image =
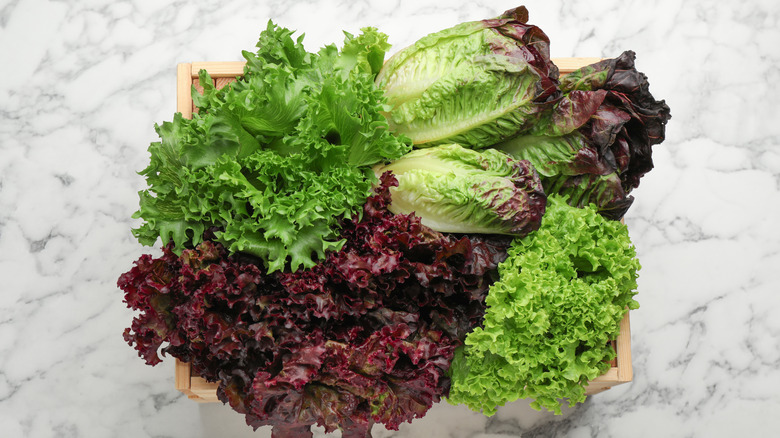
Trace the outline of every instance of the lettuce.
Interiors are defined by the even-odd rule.
[[[391,211],[398,214],[413,213],[421,218],[423,224],[441,232],[499,234],[523,236],[539,227],[546,203],[539,177],[527,161],[513,159],[504,153],[491,149],[476,151],[464,148],[456,144],[450,144],[415,150],[386,165],[375,168],[375,173],[392,172],[398,180],[398,187],[391,190],[392,196]]]
[[[464,347],[456,353],[451,369],[452,386],[448,401],[454,404],[461,403],[490,415],[496,412],[496,407],[521,398],[533,398],[532,406],[561,412],[561,399],[568,399],[570,405],[584,401],[587,382],[606,372],[615,354],[610,345],[619,332],[619,322],[628,310],[639,308],[634,298],[639,264],[625,225],[599,216],[594,206],[579,208],[568,206],[566,198],[551,194],[541,227],[524,238],[515,240],[509,250],[507,259],[499,266],[500,280],[491,286],[486,299],[487,308],[483,327],[477,328],[467,336]]]
[[[549,60],[549,39],[538,27],[527,24],[528,12],[525,7],[517,7],[493,19],[462,23],[454,27],[430,34],[392,56],[379,73],[375,82],[386,94],[391,110],[388,114],[389,125],[394,132],[408,136],[420,147],[448,143],[456,143],[473,148],[484,148],[530,127],[537,119],[541,111],[560,94],[557,85],[558,68]]]
[[[548,53],[549,40],[539,28],[527,24],[527,9],[519,6],[494,19],[465,23],[425,37],[383,64],[388,37],[370,27],[357,36],[346,33],[341,51],[333,44],[311,54],[290,31],[270,23],[259,39],[256,52],[245,52],[245,74],[225,89],[215,89],[206,71],[199,72],[203,93],[192,92],[197,110],[190,121],[179,114],[155,128],[161,140],[152,144],[137,216],[144,222],[133,232],[142,244],[163,243],[162,257],[143,256],[117,281],[129,307],[139,312],[123,337],[150,366],[168,354],[191,364],[193,373],[218,384],[217,397],[241,414],[252,428],[272,424],[274,437],[308,437],[314,424],[347,437],[368,436],[374,422],[393,429],[424,415],[441,397],[493,415],[498,406],[519,398],[533,398],[532,407],[560,412],[562,400],[583,402],[586,383],[607,371],[622,316],[639,305],[634,299],[639,264],[625,226],[617,221],[631,204],[629,193],[652,166],[652,146],[662,142],[670,108],[650,95],[646,78],[634,68],[633,52],[588,66],[561,78]],[[412,143],[427,148],[411,152]]]
[[[339,220],[358,215],[376,180],[370,165],[400,157],[410,149],[409,140],[392,135],[381,112],[385,99],[372,82],[388,47],[385,35],[369,27],[356,37],[347,33],[341,53],[332,44],[313,54],[303,48],[301,36],[294,42],[290,30],[270,24],[260,36],[257,53],[243,52],[247,62],[243,77],[226,88],[217,91],[205,71],[200,72],[203,96],[193,90],[193,100],[199,110],[190,121],[177,113],[171,121],[155,127],[162,141],[150,144],[151,162],[142,172],[150,188],[139,193],[141,206],[135,216],[145,222],[133,232],[142,244],[171,243],[176,254],[201,242],[205,229],[216,227],[216,239],[233,252],[244,252],[261,258],[268,272],[314,266],[329,251],[338,250],[344,244],[337,231]]]
[[[635,54],[628,50],[616,58],[603,60],[561,77],[560,86],[563,95],[554,106],[542,114],[537,124],[515,137],[493,146],[517,158],[530,161],[541,175],[546,193],[556,193],[567,196],[572,205],[581,207],[592,203],[597,205],[601,214],[612,219],[621,219],[634,200],[629,192],[637,187],[642,176],[653,168],[652,146],[661,143],[665,136],[665,126],[671,116],[669,108],[664,101],[657,101],[649,91],[649,85],[645,75],[637,71],[634,64]]]
[[[311,436],[310,425],[317,424],[329,431],[340,429],[343,436],[369,436],[372,423],[383,423],[389,430],[423,415],[448,392],[451,383],[447,373],[455,350],[483,317],[487,289],[493,283],[497,266],[504,258],[511,239],[503,236],[449,236],[427,229],[414,215],[395,215],[387,210],[394,178],[387,173],[364,207],[362,218],[345,221],[339,234],[346,242],[340,251],[331,252],[313,268],[291,272],[264,273],[257,258],[241,253],[232,255],[207,232],[205,242],[176,256],[167,245],[158,259],[144,254],[118,281],[128,307],[140,311],[123,337],[150,366],[161,362],[158,351],[191,363],[194,374],[219,383],[218,398],[245,416],[249,426],[273,425],[273,437],[292,438]]]

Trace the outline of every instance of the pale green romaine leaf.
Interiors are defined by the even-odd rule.
[[[416,150],[389,164],[375,168],[375,173],[393,172],[399,185],[391,190],[392,201],[389,210],[397,214],[414,214],[419,217],[424,225],[441,232],[503,234],[522,236],[537,228],[544,213],[545,199],[538,176],[527,161],[515,160],[503,153],[492,149],[476,151],[453,144]]]
[[[539,28],[527,24],[527,11],[522,7],[509,11],[495,19],[463,23],[456,26],[427,36],[391,57],[377,76],[376,84],[384,90],[391,108],[388,117],[390,128],[395,132],[409,136],[418,147],[446,143],[456,143],[473,148],[486,147],[528,128],[558,92],[556,85],[558,70],[549,60],[548,39]]]

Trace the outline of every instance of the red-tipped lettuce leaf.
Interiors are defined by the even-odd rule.
[[[144,255],[129,272],[121,276],[118,285],[124,292],[128,306],[141,312],[124,337],[150,365],[159,362],[157,350],[191,363],[193,374],[218,383],[218,398],[246,416],[247,423],[254,427],[273,425],[275,437],[305,436],[308,426],[317,424],[329,431],[340,429],[347,436],[369,436],[373,422],[395,430],[402,423],[424,415],[430,407],[448,393],[450,383],[447,372],[455,350],[469,332],[481,322],[486,291],[495,280],[495,268],[505,258],[509,238],[445,235],[426,228],[414,215],[394,215],[387,210],[390,186],[397,182],[387,173],[376,195],[369,198],[361,218],[343,222],[341,236],[346,244],[309,270],[267,273],[259,258],[243,254],[232,255],[207,232],[202,244],[177,256],[169,245],[158,260]]]
[[[642,176],[653,168],[651,147],[664,141],[666,123],[671,118],[669,108],[664,101],[657,101],[649,91],[649,85],[645,75],[637,71],[634,64],[635,54],[628,50],[616,58],[604,60],[582,68],[561,78],[561,89],[564,94],[552,109],[546,112],[532,129],[495,147],[517,158],[530,160],[542,176],[546,194],[556,193],[568,196],[571,204],[579,207],[595,202],[601,214],[613,219],[620,219],[633,201],[630,191],[638,186]]]

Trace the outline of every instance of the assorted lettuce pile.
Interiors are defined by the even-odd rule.
[[[615,353],[611,346],[624,313],[639,306],[634,298],[639,261],[621,219],[633,200],[629,193],[652,167],[652,146],[663,141],[670,108],[650,95],[646,77],[635,70],[633,51],[562,76],[549,57],[549,39],[538,27],[527,24],[527,10],[521,6],[492,19],[466,23],[429,35],[384,62],[388,37],[371,27],[346,37],[341,50],[331,44],[312,54],[289,31],[270,22],[247,61],[243,77],[217,90],[206,72],[199,73],[203,92],[192,91],[197,110],[191,120],[178,115],[156,127],[161,140],[150,145],[150,165],[141,172],[149,187],[140,193],[139,227],[132,231],[143,245],[162,244],[162,257],[143,256],[117,281],[128,306],[138,312],[123,337],[150,366],[168,354],[191,364],[193,374],[218,383],[217,397],[245,416],[250,427],[272,426],[274,438],[311,436],[312,424],[349,437],[370,437],[373,423],[392,429],[421,416],[442,399],[493,415],[497,407],[519,398],[534,398],[532,406],[560,412],[562,402],[583,402],[587,382],[604,372]]]

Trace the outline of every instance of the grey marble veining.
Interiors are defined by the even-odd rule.
[[[135,173],[146,166],[148,144],[156,138],[153,125],[171,118],[175,108],[175,66],[178,62],[240,60],[241,50],[252,48],[268,19],[306,34],[305,44],[310,50],[343,40],[342,29],[355,33],[363,26],[378,26],[398,49],[426,34],[463,21],[487,18],[522,3],[503,1],[345,1],[268,2],[12,0],[0,3],[0,437],[269,437],[268,428],[252,432],[240,415],[219,404],[197,405],[173,389],[172,357],[157,367],[146,366],[120,336],[132,317],[115,282],[140,254],[159,250],[139,246],[130,233],[143,179]],[[700,0],[569,2],[527,0],[531,18],[551,39],[553,56],[615,56],[629,48],[637,53],[637,67],[648,75],[654,96],[665,99],[673,111],[665,142],[654,150],[656,168],[643,179],[626,219],[642,265],[638,299],[642,307],[632,314],[634,381],[595,396],[558,416],[530,409],[525,401],[512,402],[491,418],[442,402],[421,419],[394,432],[374,427],[374,437],[706,437],[773,436],[780,432],[780,292],[780,125],[777,114],[780,77],[780,4],[772,0],[719,3]]]

